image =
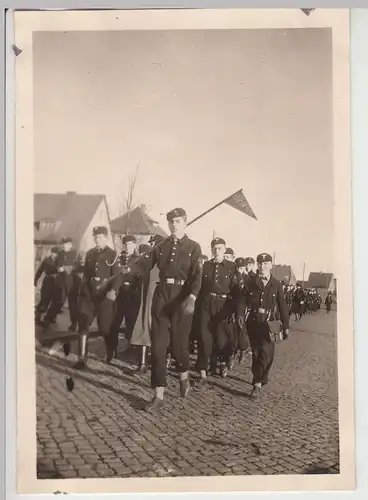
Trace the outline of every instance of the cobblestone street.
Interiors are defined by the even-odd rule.
[[[213,376],[207,390],[200,392],[193,387],[185,401],[179,397],[179,380],[173,371],[170,376],[164,409],[158,414],[151,414],[142,410],[142,403],[151,399],[150,374],[137,375],[132,364],[124,359],[124,353],[110,365],[105,364],[103,340],[97,337],[91,340],[89,370],[77,373],[72,367],[75,357],[72,352],[66,359],[62,350],[50,354],[49,348],[38,345],[36,352],[37,370],[37,408],[38,478],[107,477],[137,477],[223,475],[339,473],[337,372],[336,351],[336,311],[329,315],[323,310],[292,324],[292,334],[288,341],[278,344],[276,358],[269,385],[264,388],[259,400],[254,402],[248,398],[251,387],[250,359],[243,365],[237,364],[226,380]],[[72,376],[75,390],[68,392],[66,385],[66,376]]]

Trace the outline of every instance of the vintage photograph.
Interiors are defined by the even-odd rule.
[[[338,357],[338,337],[347,335],[353,344],[353,330],[340,332],[338,321],[341,287],[337,251],[335,122],[334,117],[334,43],[332,27],[280,27],[209,28],[147,28],[102,29],[91,23],[87,29],[39,29],[32,32],[33,165],[32,169],[33,235],[33,314],[26,334],[34,339],[36,472],[38,480],[165,478],[217,476],[337,476],[341,475],[339,385],[343,379]],[[306,14],[296,8],[293,16],[311,20],[319,11]],[[124,18],[124,13],[110,12],[111,19]]]

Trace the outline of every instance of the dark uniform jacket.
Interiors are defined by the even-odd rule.
[[[121,291],[140,291],[140,286],[142,282],[140,278],[130,273],[122,276],[120,288]],[[139,258],[139,254],[134,253],[134,254],[128,256],[123,252],[120,257],[120,262],[121,266],[127,266],[131,268],[134,264]]]
[[[294,303],[299,304],[300,304],[305,301],[305,294],[304,290],[300,288],[301,289],[296,289],[295,293],[294,294]]]
[[[60,250],[57,255],[56,258],[56,265],[58,269],[61,267],[68,267],[75,266],[75,264],[77,260],[77,252],[75,249],[71,249],[71,250],[67,252],[64,250]]]
[[[47,256],[42,262],[37,270],[35,274],[34,282],[35,286],[36,286],[43,273],[48,277],[55,276],[57,272],[57,268],[55,260],[50,256]]]
[[[250,311],[248,320],[256,318],[261,321],[265,319],[272,321],[278,319],[281,321],[284,330],[289,329],[289,310],[284,295],[281,283],[271,275],[270,279],[264,288],[258,274],[257,274],[249,278],[243,290],[243,294]]]
[[[86,255],[83,272],[83,281],[91,286],[92,290],[97,291],[101,288],[112,289],[117,291],[119,287],[119,281],[112,279],[119,274],[121,267],[117,253],[117,252],[108,246],[103,249],[99,249],[96,247],[88,251]]]
[[[184,237],[177,241],[176,244],[172,237],[167,238],[157,245],[149,252],[140,257],[133,265],[131,269],[131,274],[137,276],[142,276],[148,273],[156,264],[159,270],[159,279],[164,280],[168,278],[185,281],[185,290],[188,295],[192,294],[197,297],[201,288],[202,272],[202,253],[200,245],[196,242],[188,238],[185,234]],[[124,281],[127,275],[123,276]]]
[[[200,296],[204,296],[210,293],[214,293],[220,295],[227,295],[238,296],[240,288],[240,276],[234,263],[224,259],[222,262],[216,263],[213,259],[204,263],[203,268],[202,284]]]
[[[242,300],[241,291],[244,285],[241,275],[238,272],[234,263],[225,259],[221,262],[217,263],[212,259],[204,263],[203,268],[202,285],[199,297],[200,302],[206,298],[210,294],[215,294],[221,296],[227,297],[225,305],[227,315],[237,314],[238,315],[242,313]]]

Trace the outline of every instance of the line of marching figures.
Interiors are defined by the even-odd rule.
[[[35,275],[35,287],[43,275],[40,297],[35,313],[35,323],[46,330],[55,322],[67,301],[69,312],[71,333],[78,330],[79,358],[74,368],[83,369],[88,362],[88,334],[93,321],[97,318],[98,330],[105,340],[107,362],[111,362],[117,352],[121,325],[125,323],[125,336],[131,345],[142,347],[140,370],[146,369],[147,349],[151,354],[151,384],[155,392],[150,408],[157,409],[162,406],[167,370],[171,357],[175,359],[176,368],[180,376],[180,395],[185,397],[189,389],[189,354],[194,345],[198,344],[196,369],[200,375],[197,385],[201,388],[206,387],[208,377],[220,370],[221,377],[225,377],[236,361],[242,362],[248,354],[252,356],[253,389],[251,395],[256,400],[263,385],[267,384],[269,372],[273,362],[276,339],[287,340],[289,333],[289,317],[293,312],[297,319],[320,308],[321,299],[317,292],[296,287],[289,287],[272,277],[272,257],[267,253],[259,254],[256,260],[251,257],[235,259],[233,251],[221,237],[211,241],[212,259],[203,256],[199,245],[185,234],[186,215],[184,209],[175,209],[167,214],[171,236],[164,239],[157,235],[151,236],[150,245],[138,245],[133,235],[123,237],[124,251],[119,255],[107,245],[107,229],[101,226],[93,229],[96,246],[87,253],[83,262],[79,257],[70,238],[64,238],[61,247],[52,248],[51,255],[42,262]],[[328,297],[325,308],[330,309]]]

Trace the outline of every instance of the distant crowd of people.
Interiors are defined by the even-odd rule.
[[[290,317],[293,313],[296,319],[320,309],[322,299],[316,291],[286,284],[272,277],[273,262],[270,253],[261,253],[256,257],[235,257],[233,250],[227,246],[223,238],[214,238],[211,243],[212,258],[203,255],[199,244],[188,237],[185,232],[187,217],[184,209],[176,208],[166,214],[171,236],[166,238],[156,235],[151,237],[148,245],[138,245],[134,235],[126,235],[123,239],[124,250],[120,254],[108,246],[107,227],[93,228],[95,247],[88,251],[84,259],[77,254],[71,238],[65,236],[60,247],[53,247],[50,255],[42,262],[35,275],[35,287],[43,274],[40,299],[36,307],[35,323],[46,330],[55,322],[68,301],[71,332],[78,331],[78,360],[74,368],[83,369],[87,367],[90,329],[95,317],[106,347],[106,360],[109,364],[117,354],[121,324],[125,322],[125,335],[130,344],[142,347],[141,369],[146,369],[147,348],[150,352],[151,384],[155,395],[146,409],[157,410],[164,404],[167,370],[173,359],[180,378],[180,395],[185,398],[191,386],[189,378],[190,354],[196,345],[197,358],[195,368],[199,375],[196,386],[200,390],[207,386],[208,378],[218,372],[225,378],[237,359],[241,364],[248,354],[252,357],[253,388],[250,397],[257,400],[263,386],[267,384],[274,357],[276,340],[286,340],[290,333]],[[329,293],[326,299],[326,308],[330,312],[332,299]],[[63,344],[67,355],[70,349],[69,344]]]

